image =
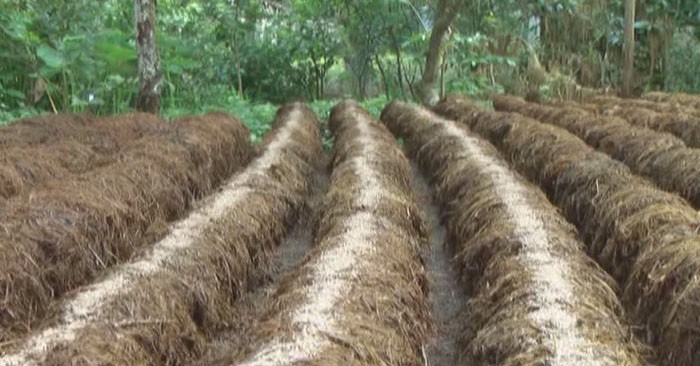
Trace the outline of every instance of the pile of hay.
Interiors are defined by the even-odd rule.
[[[595,105],[581,102],[577,102],[568,100],[554,100],[542,104],[551,106],[556,107],[570,109],[579,109],[590,113],[599,114],[599,108]]]
[[[427,111],[394,101],[383,112],[384,121],[396,131],[415,130],[405,136],[409,151],[434,186],[446,220],[449,241],[456,253],[455,260],[470,298],[465,313],[466,328],[460,341],[461,364],[515,365],[556,364],[566,365],[591,364],[640,365],[645,364],[641,354],[642,346],[629,335],[615,289],[614,280],[586,255],[574,229],[547,200],[543,193],[512,171],[492,145],[476,136],[463,127]],[[461,106],[440,104],[446,111],[465,116],[475,116],[474,106],[464,102]]]
[[[236,299],[244,292],[257,286],[269,271],[271,253],[285,236],[302,208],[309,190],[308,180],[322,151],[322,146],[315,116],[306,106],[294,104],[279,109],[276,119],[276,127],[261,153],[246,169],[227,182],[221,191],[206,200],[200,208],[172,226],[170,234],[130,262],[113,268],[94,283],[71,294],[55,308],[55,319],[41,331],[10,349],[0,361],[3,366],[32,364],[27,360],[36,358],[41,365],[87,364],[94,365],[147,365],[182,364],[198,357],[213,334],[237,321]]]
[[[79,174],[110,163],[114,161],[114,155],[100,154],[96,152],[89,146],[69,138],[55,143],[50,143],[43,145],[16,147],[8,147],[3,150],[0,157],[0,198],[8,198],[30,190],[46,182],[56,179],[64,179],[71,174]]]
[[[662,112],[679,113],[683,112],[680,108],[669,104],[657,103],[641,99],[626,99],[609,95],[596,95],[580,103],[572,102],[569,105],[573,107],[578,106],[584,108],[593,113],[600,113],[602,110],[617,107],[624,107],[622,108],[632,107],[649,111]],[[555,105],[561,104],[558,102],[552,104]]]
[[[22,119],[13,123],[0,127],[0,149],[15,146],[29,146],[47,143],[64,138],[74,138],[84,133],[86,128],[97,120],[97,118],[86,114],[61,114],[51,115],[47,114],[30,118]]]
[[[280,365],[299,364],[332,365],[422,365],[421,348],[429,334],[426,281],[419,248],[427,243],[427,235],[410,189],[406,187],[410,171],[408,162],[398,149],[392,135],[354,102],[346,101],[333,108],[329,124],[336,137],[330,187],[321,210],[319,225],[313,248],[302,265],[282,279],[279,289],[273,294],[275,304],[252,334],[237,335],[249,339],[247,349],[214,351],[201,365]]]
[[[163,119],[151,114],[136,112],[103,118],[99,118],[85,114],[66,114],[44,115],[20,120],[14,123],[0,127],[0,149],[11,147],[24,147],[41,145],[60,142],[64,140],[74,140],[91,147],[96,153],[107,154],[117,152],[122,145],[142,137],[154,134],[169,129],[167,122]]]
[[[0,343],[13,333],[25,333],[45,312],[52,300],[68,291],[88,282],[107,267],[130,258],[138,248],[164,235],[165,223],[184,214],[194,198],[208,192],[225,176],[248,163],[250,153],[248,129],[239,121],[227,116],[208,115],[199,118],[189,126],[176,123],[163,132],[127,144],[117,156],[116,162],[85,173],[47,182],[27,196],[19,196],[6,200],[0,219],[0,296],[3,300],[0,310]]]
[[[492,139],[517,168],[539,181],[569,220],[578,226],[588,246],[589,253],[601,263],[605,269],[616,277],[622,288],[622,302],[632,319],[638,323],[639,334],[655,347],[661,360],[672,365],[694,365],[700,357],[700,336],[690,324],[694,324],[700,316],[700,284],[697,279],[700,268],[700,215],[678,196],[658,190],[646,181],[633,175],[627,167],[601,153],[591,152],[584,142],[564,130],[513,114],[494,112],[508,127],[465,120],[483,136],[500,135]],[[558,164],[562,160],[569,161],[564,165]]]
[[[118,147],[141,138],[160,133],[166,131],[170,128],[167,121],[160,117],[149,113],[137,112],[132,112],[123,114],[101,118],[88,125],[91,131],[95,130],[95,133],[111,136],[114,140]],[[95,137],[89,135],[85,140]]]
[[[593,96],[587,103],[580,103],[569,101],[556,101],[548,104],[555,107],[561,107],[569,109],[580,109],[595,114],[622,118],[634,126],[650,128],[656,131],[670,133],[682,139],[690,147],[700,147],[700,110],[693,108],[684,108],[678,105],[659,103],[638,99],[624,99],[605,95]]]
[[[494,100],[495,109],[519,113],[566,129],[584,140],[593,147],[628,165],[634,172],[650,179],[661,188],[680,195],[689,201],[696,207],[700,207],[700,150],[687,147],[682,140],[670,134],[656,132],[646,128],[631,125],[621,118],[597,116],[566,108],[557,108],[524,102],[520,98],[505,96],[496,96]],[[644,112],[637,110],[638,114]]]
[[[0,157],[0,198],[7,198],[28,191],[45,182],[55,179],[67,179],[66,175],[83,173],[98,167],[113,163],[117,158],[116,154],[123,148],[148,143],[139,139],[163,133],[173,129],[164,120],[154,115],[142,113],[131,113],[102,119],[97,119],[87,116],[67,115],[44,116],[20,121],[13,125],[0,128],[0,139],[5,138],[5,142],[0,142],[2,153]]]

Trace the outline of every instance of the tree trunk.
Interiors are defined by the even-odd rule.
[[[406,100],[406,96],[405,91],[402,67],[401,52],[401,48],[399,43],[394,33],[393,28],[389,28],[389,32],[391,39],[391,41],[395,55],[396,61],[396,70],[399,90],[402,100]]]
[[[380,72],[380,74],[384,88],[385,95],[388,101],[391,99],[391,95],[390,86],[387,79],[384,69],[378,54],[375,54],[375,62]]]
[[[235,59],[237,74],[237,86],[238,96],[241,101],[244,97],[243,91],[242,70],[241,66],[241,62],[240,47],[241,43],[238,38],[238,32],[233,32],[233,37],[234,55]],[[236,19],[238,22],[241,18],[241,15],[240,15],[242,3],[241,1],[235,1],[236,9]]]
[[[161,106],[161,99],[160,95],[162,84],[162,77],[161,66],[156,41],[156,0],[134,0],[136,36],[136,42],[138,54],[138,64],[139,90],[136,103],[136,109],[140,111],[158,114]]]
[[[400,47],[395,50],[396,57],[397,75],[398,85],[400,93],[402,100],[406,101],[406,93],[405,91],[406,89],[404,85],[404,75],[402,65],[401,54]]]
[[[636,0],[625,0],[624,33],[624,45],[623,84],[622,95],[625,97],[631,97],[633,92],[634,74],[634,62],[635,40],[634,28],[635,16],[635,10]]]
[[[418,92],[422,102],[427,105],[434,105],[439,99],[438,93],[435,90],[439,69],[441,62],[440,58],[441,48],[445,35],[463,2],[463,0],[440,0],[436,11],[434,24],[431,32],[425,66],[421,80],[418,84]]]

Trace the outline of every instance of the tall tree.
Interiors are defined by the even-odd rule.
[[[138,63],[139,91],[136,102],[136,110],[157,114],[160,110],[161,100],[160,94],[162,85],[162,77],[161,64],[156,41],[156,0],[135,0],[134,4],[135,14],[136,42],[138,53]]]
[[[624,31],[624,43],[623,47],[624,51],[623,76],[623,88],[622,92],[623,96],[628,97],[632,96],[634,76],[634,61],[635,39],[634,29],[636,0],[625,0]]]
[[[431,105],[437,102],[439,97],[435,89],[438,77],[439,68],[441,63],[441,50],[444,38],[452,22],[455,18],[464,1],[465,0],[439,0],[435,15],[427,52],[425,65],[421,80],[418,84],[418,90],[420,98],[424,104]]]

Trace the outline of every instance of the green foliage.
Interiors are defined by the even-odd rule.
[[[36,109],[30,108],[21,108],[23,109],[6,110],[0,109],[0,126],[4,125],[17,120],[24,118],[32,117],[41,114],[41,111]]]
[[[388,99],[416,100],[415,86],[422,74],[437,0],[213,0],[209,1],[159,0],[157,38],[164,73],[163,114],[170,116],[221,108],[249,117],[254,135],[260,137],[275,106],[291,100],[309,101],[320,114],[325,114],[337,99],[349,97],[364,100],[375,116]],[[52,0],[0,1],[0,121],[48,111],[88,111],[98,114],[120,113],[131,109],[138,85],[133,23],[133,2],[112,0],[59,2]],[[526,91],[543,85],[528,85],[531,59],[525,43],[533,48],[547,73],[574,77],[580,84],[600,87],[618,83],[622,38],[622,6],[620,0],[505,0],[501,1],[465,1],[443,44],[440,86],[448,93],[459,92],[481,97],[504,91]],[[700,90],[700,75],[694,67],[699,56],[700,11],[695,1],[685,0],[642,1],[637,23],[638,51],[637,67],[641,84],[664,86],[672,90]],[[654,48],[656,40],[672,40]]]
[[[695,37],[692,29],[687,29],[681,31],[674,35],[667,57],[668,62],[665,88],[670,91],[687,91],[696,93],[700,93],[700,63],[697,62],[700,60],[700,38]]]
[[[238,118],[249,127],[251,135],[251,141],[256,142],[260,141],[260,139],[270,128],[278,107],[269,103],[256,103],[249,100],[241,99],[234,94],[228,97],[219,104],[205,105],[197,109],[185,108],[169,108],[163,110],[163,116],[167,118],[173,118],[181,116],[203,114],[212,111],[225,111]]]

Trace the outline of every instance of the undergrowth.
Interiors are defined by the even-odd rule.
[[[163,117],[170,119],[187,115],[198,115],[213,111],[225,111],[242,120],[250,129],[252,142],[259,142],[263,134],[269,130],[278,106],[270,103],[261,103],[239,98],[235,96],[231,96],[221,103],[196,107],[165,107],[161,113]],[[341,100],[321,100],[310,103],[310,107],[317,115],[320,121],[324,144],[327,148],[331,146],[333,141],[326,124],[331,108]],[[46,113],[36,109],[25,108],[11,111],[0,110],[0,126],[16,120]],[[374,116],[378,118],[383,108],[389,102],[386,98],[381,97],[366,100],[359,103]]]

